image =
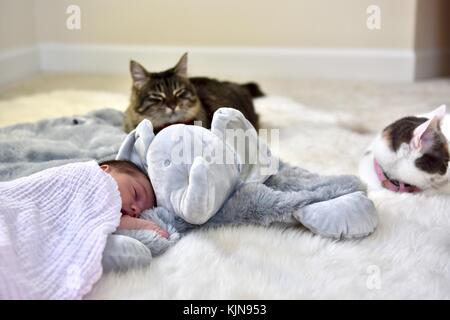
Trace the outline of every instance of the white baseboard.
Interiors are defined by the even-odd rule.
[[[319,49],[237,48],[192,47],[125,46],[107,45],[80,45],[49,43],[39,44],[41,70],[53,72],[124,73],[128,72],[129,59],[133,59],[141,63],[151,71],[159,71],[172,67],[184,52],[189,51],[189,73],[196,76],[200,75],[220,77],[261,78],[309,78],[352,79],[386,81],[413,81],[415,77],[415,55],[413,50],[347,49]]]
[[[39,70],[39,54],[38,47],[34,46],[24,48],[16,49],[0,53],[0,87],[11,84],[36,72]]]
[[[450,51],[422,50],[415,52],[411,50],[351,49],[319,49],[245,48],[195,47],[186,48],[180,47],[102,45],[80,45],[45,43],[37,46],[12,50],[0,54],[0,86],[14,82],[39,70],[46,72],[128,73],[129,60],[134,59],[146,66],[151,71],[163,70],[173,66],[184,51],[189,53],[189,71],[191,75],[200,75],[216,77],[243,78],[284,78],[288,79],[311,78],[367,80],[384,81],[413,81],[443,75],[443,67],[450,59]]]

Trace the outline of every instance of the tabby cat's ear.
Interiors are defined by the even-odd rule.
[[[133,81],[133,86],[137,88],[137,89],[141,89],[149,79],[150,78],[149,74],[145,68],[137,62],[131,59],[130,64],[130,71]]]
[[[186,51],[180,59],[177,64],[173,69],[175,73],[179,76],[183,77],[187,77],[187,68],[188,58],[188,54]]]

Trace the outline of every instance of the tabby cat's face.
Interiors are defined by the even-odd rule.
[[[129,107],[134,114],[135,127],[144,117],[152,122],[155,132],[170,124],[179,123],[187,123],[195,119],[201,107],[200,102],[198,98],[194,87],[190,82],[186,74],[186,63],[184,55],[179,63],[173,68],[163,72],[155,73],[150,73],[137,63],[132,61],[130,67],[133,80],[133,84],[131,100]]]

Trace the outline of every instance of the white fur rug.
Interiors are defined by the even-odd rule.
[[[380,223],[376,232],[367,238],[355,241],[333,241],[316,236],[301,227],[229,227],[195,232],[187,236],[163,255],[155,259],[150,267],[121,274],[104,275],[86,298],[91,299],[450,299],[450,198],[439,196],[430,197],[392,194],[386,191],[369,194],[379,209]],[[257,100],[257,109],[261,117],[263,127],[280,128],[280,142],[278,154],[287,161],[324,174],[357,173],[358,160],[371,139],[371,135],[357,133],[348,129],[359,125],[357,115],[321,111],[301,105],[289,99],[278,97],[268,97]],[[78,113],[105,106],[110,102],[126,103],[126,97],[104,93],[79,91],[65,92],[61,91],[20,101],[25,107],[58,105],[59,110],[75,110],[70,108],[71,103],[76,103]],[[3,101],[10,107],[15,101]]]

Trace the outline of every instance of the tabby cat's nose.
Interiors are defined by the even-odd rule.
[[[172,106],[168,106],[169,110],[173,113],[177,112],[179,108],[178,107],[177,105],[170,105]]]

